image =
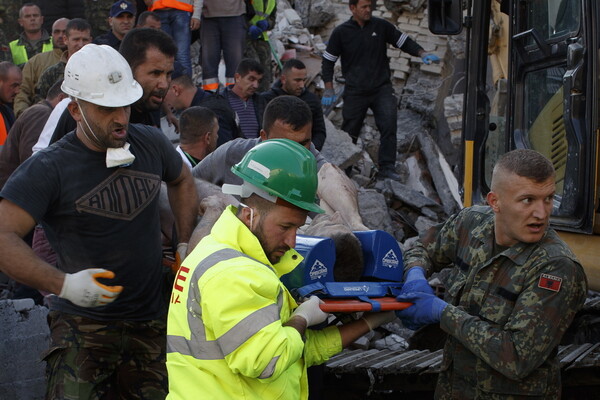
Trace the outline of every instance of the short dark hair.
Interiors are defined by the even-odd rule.
[[[349,6],[353,6],[352,5],[356,6],[358,4],[359,0],[349,0]]]
[[[91,34],[91,26],[87,20],[80,18],[73,18],[68,22],[66,27],[65,30],[65,35],[69,37],[69,33],[73,30],[80,31],[80,32],[89,31]]]
[[[275,121],[279,120],[284,123],[290,125],[294,130],[298,130],[303,127],[312,122],[312,113],[307,103],[295,96],[283,95],[275,98],[269,102],[264,112],[263,119],[263,128],[267,134],[267,137]]]
[[[9,61],[3,61],[1,62],[0,63],[0,80],[5,81],[8,76],[9,73],[11,69],[15,68],[19,68],[20,72],[20,68],[11,62]]]
[[[252,71],[258,73],[256,74],[264,75],[264,68],[259,62],[254,59],[250,58],[246,58],[241,60],[236,69],[236,73],[243,77]]]
[[[29,2],[25,3],[20,7],[18,15],[19,18],[22,18],[22,10],[26,7],[36,7],[40,10],[40,14],[42,14],[42,11],[40,6],[39,5],[32,2]]]
[[[180,126],[180,142],[183,144],[193,143],[210,131],[214,128],[217,121],[217,116],[213,110],[200,106],[195,106],[187,109],[182,113],[179,120]]]
[[[534,181],[538,183],[544,182],[550,178],[555,176],[555,170],[550,160],[540,153],[531,149],[516,149],[503,154],[498,160],[494,168],[493,175],[497,174],[499,170],[511,173]],[[492,187],[494,179],[492,177]]]
[[[165,55],[174,58],[177,53],[177,48],[171,36],[161,30],[150,28],[134,28],[125,35],[120,46],[119,51],[129,64],[132,70],[145,61],[147,50],[151,48],[155,48]]]
[[[62,93],[63,93],[61,88],[62,82],[63,84],[63,79],[59,79],[51,86],[47,93],[46,98],[48,100],[52,100],[54,99]]]
[[[306,65],[301,61],[297,59],[293,58],[286,61],[286,62],[283,66],[282,70],[282,74],[286,74],[288,72],[292,70],[292,68],[298,69],[301,70],[306,69]]]
[[[137,25],[139,26],[141,25],[145,25],[146,22],[148,18],[160,21],[160,16],[155,12],[149,11],[145,11],[141,13],[140,13],[138,17]]]
[[[261,197],[255,193],[252,193],[248,198],[242,198],[242,200],[246,205],[250,207],[254,207],[263,218],[267,216],[275,207],[275,203],[272,202]],[[240,216],[243,206],[239,206],[238,210],[236,215]]]
[[[192,79],[189,75],[184,74],[176,77],[172,79],[171,84],[171,85],[176,84],[178,84],[186,88],[196,87]]]

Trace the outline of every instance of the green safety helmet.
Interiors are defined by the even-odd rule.
[[[254,193],[274,203],[280,198],[302,209],[313,212],[320,213],[325,213],[316,203],[316,197],[318,181],[316,160],[310,151],[298,143],[288,139],[270,139],[260,143],[246,153],[242,160],[231,168],[232,172],[243,179],[244,183],[240,186],[236,185],[224,184],[222,188],[223,193],[239,195],[244,199]]]

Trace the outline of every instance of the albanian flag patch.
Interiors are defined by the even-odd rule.
[[[559,292],[561,286],[562,280],[562,278],[555,276],[547,274],[541,274],[538,284],[538,287],[548,290],[556,292]]]

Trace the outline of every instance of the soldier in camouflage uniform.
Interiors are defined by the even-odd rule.
[[[560,370],[557,358],[557,346],[575,314],[585,302],[587,281],[582,267],[568,247],[548,225],[555,191],[555,174],[551,163],[542,155],[532,150],[521,149],[507,153],[500,159],[493,172],[491,191],[487,196],[488,206],[475,206],[463,210],[444,223],[431,229],[405,255],[407,284],[398,300],[413,302],[413,306],[396,313],[411,330],[430,323],[437,323],[449,335],[444,348],[444,357],[435,394],[435,399],[558,399],[561,393]],[[446,267],[453,268],[446,284],[445,302],[435,296],[423,276],[419,270],[429,272],[438,271]]]
[[[247,7],[246,19],[249,27],[244,52],[244,58],[252,58],[259,62],[264,68],[264,74],[257,90],[259,92],[263,92],[268,90],[273,82],[273,75],[271,61],[272,60],[270,43],[267,31],[273,28],[276,22],[276,4],[275,0],[261,0],[251,2],[252,7]]]

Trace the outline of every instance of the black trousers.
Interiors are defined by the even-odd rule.
[[[367,112],[370,107],[373,112],[376,124],[381,136],[378,157],[379,169],[393,169],[396,161],[396,142],[397,120],[397,99],[394,94],[391,83],[381,87],[379,90],[371,94],[364,94],[349,92],[345,93],[342,113],[343,117],[342,129],[350,134],[354,143],[356,143]]]

